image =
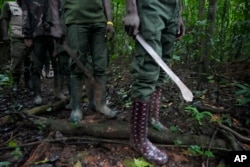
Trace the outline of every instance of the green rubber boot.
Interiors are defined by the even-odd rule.
[[[82,80],[75,77],[70,79],[71,85],[71,103],[72,111],[70,116],[69,121],[74,122],[80,122],[82,118],[82,113],[80,105],[81,104],[82,88],[83,83]]]
[[[86,90],[87,98],[88,98],[88,102],[87,113],[92,113],[96,112],[96,104],[94,96],[95,91],[94,88],[95,88],[93,83],[91,83],[89,79],[86,79],[84,82]]]

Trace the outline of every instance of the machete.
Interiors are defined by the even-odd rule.
[[[187,87],[179,78],[166,64],[162,59],[156,52],[144,39],[140,34],[137,34],[136,37],[136,39],[140,44],[148,53],[155,61],[169,76],[176,84],[179,88],[184,99],[185,100],[188,102],[191,102],[193,99],[193,95],[192,93]]]
[[[62,46],[64,49],[69,55],[78,66],[82,71],[86,77],[90,80],[90,83],[94,84],[95,82],[94,83],[95,79],[94,76],[92,76],[91,72],[86,68],[76,55],[68,45],[68,44],[64,41],[62,45]]]

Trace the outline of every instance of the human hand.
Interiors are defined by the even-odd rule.
[[[31,39],[24,39],[24,42],[27,47],[31,47],[33,43],[33,40]]]
[[[176,39],[181,39],[185,34],[185,25],[184,25],[182,17],[179,17],[178,23],[178,27],[176,37]]]
[[[136,36],[138,34],[139,30],[140,20],[138,14],[134,13],[130,13],[132,14],[128,14],[123,18],[123,22],[124,24],[125,30],[129,36]]]
[[[106,36],[104,37],[107,37],[108,41],[112,40],[114,37],[115,31],[113,25],[113,23],[112,22],[108,22],[107,24],[106,31]]]

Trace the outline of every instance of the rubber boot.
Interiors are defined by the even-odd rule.
[[[41,82],[40,75],[38,74],[32,74],[31,78],[32,82],[32,86],[34,93],[34,104],[37,105],[42,105],[41,90]]]
[[[130,126],[131,130],[130,137],[130,143],[134,149],[138,151],[144,158],[150,162],[161,165],[166,163],[168,160],[167,154],[163,152],[150,142],[147,137],[148,133],[148,103],[144,101],[142,102],[137,101],[133,101],[132,104],[132,111],[130,119]]]
[[[161,102],[162,90],[161,88],[156,88],[156,89],[152,95],[151,96],[149,103],[149,121],[152,126],[156,129],[160,131],[166,131],[164,132],[168,131],[168,128],[163,125],[159,120],[159,114],[160,106]]]
[[[57,73],[59,72],[55,72],[54,77],[54,84],[55,98],[58,99],[62,100],[66,99],[66,97],[63,92],[63,77],[59,74]]]
[[[91,83],[89,79],[86,79],[84,83],[85,84],[86,92],[88,100],[88,104],[87,111],[88,113],[92,113],[96,112],[96,104],[94,96],[95,92],[94,88],[95,88],[93,83]]]
[[[19,73],[14,72],[12,73],[13,81],[13,85],[12,90],[13,92],[17,92],[18,91],[19,81],[20,83],[21,74]]]
[[[96,77],[95,80],[95,87],[94,96],[96,108],[96,111],[100,112],[106,116],[108,118],[112,118],[116,117],[117,111],[113,110],[112,110],[107,106],[106,101],[106,84],[104,79],[101,79],[101,77]]]
[[[71,85],[71,98],[72,102],[71,103],[72,111],[70,116],[69,121],[74,122],[80,122],[82,118],[82,113],[80,105],[81,104],[82,88],[83,83],[81,79],[76,78],[72,78],[70,79]]]

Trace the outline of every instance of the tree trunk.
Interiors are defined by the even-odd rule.
[[[213,35],[214,30],[216,13],[217,9],[217,0],[209,0],[209,6],[207,16],[207,24],[206,31],[205,29],[206,34],[205,38],[202,44],[201,59],[200,63],[201,62],[199,71],[200,77],[199,75],[199,80],[202,82],[206,81],[206,79],[204,75],[205,74],[208,72],[210,58],[212,46],[211,42]]]
[[[66,120],[56,120],[48,119],[46,123],[48,127],[49,125],[51,130],[55,131],[59,131],[65,135],[71,135],[90,136],[99,138],[114,139],[124,139],[129,140],[130,132],[129,123],[115,120],[104,120],[95,122],[91,121],[83,121],[78,125],[71,123]],[[208,148],[211,141],[210,137],[202,135],[191,135],[183,134],[168,132],[160,132],[153,129],[149,127],[149,132],[148,136],[151,141],[155,143],[162,144],[175,144],[175,141],[181,141],[181,145],[198,145],[202,147]],[[215,139],[213,142],[211,147],[216,147],[224,149],[228,149],[228,147],[224,140],[220,139]]]

